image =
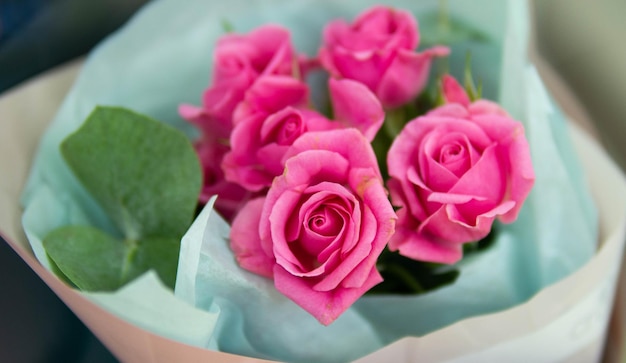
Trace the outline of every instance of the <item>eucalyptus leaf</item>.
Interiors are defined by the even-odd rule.
[[[154,269],[166,285],[173,287],[175,282],[181,238],[193,220],[202,179],[200,165],[193,147],[184,134],[173,128],[150,118],[125,109],[112,107],[97,107],[91,114],[79,130],[67,137],[61,145],[61,153],[76,176],[102,207],[119,230],[119,236],[114,236],[90,226],[64,226],[53,231],[45,237],[43,243],[48,255],[63,277],[67,278],[80,289],[91,291],[110,291],[118,288],[150,269]]]
[[[127,245],[92,226],[67,226],[58,228],[47,235],[43,242],[46,252],[65,276],[69,279],[80,289],[90,291],[112,291],[120,287],[125,281],[127,276],[124,271],[129,268],[125,263],[128,251]]]
[[[154,269],[165,285],[173,287],[175,283],[179,249],[180,245],[179,239],[173,238],[154,239],[139,241],[120,240],[94,227],[86,226],[67,226],[56,229],[46,236],[43,242],[45,248],[55,267],[55,272],[66,281],[84,291],[113,291],[139,276],[150,269]]]
[[[110,107],[96,107],[81,128],[64,140],[61,146],[62,155],[77,177],[113,220],[125,238],[132,240],[151,237],[181,237],[192,221],[201,184],[201,172],[199,162],[191,144],[184,134],[163,123],[122,108]]]
[[[66,276],[56,263],[50,256],[48,253],[47,255],[51,270],[58,278],[71,287],[76,288],[77,288],[76,284],[68,277]],[[44,243],[45,239],[41,242]]]
[[[154,269],[165,285],[172,287],[175,285],[178,263],[178,259],[180,247],[180,238],[160,238],[156,239],[150,239],[139,241],[137,252],[133,264],[142,273],[149,269]]]

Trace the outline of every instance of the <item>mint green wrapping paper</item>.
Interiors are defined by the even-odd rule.
[[[283,361],[343,362],[363,356],[407,335],[423,335],[469,317],[505,309],[528,300],[540,290],[577,270],[594,254],[597,238],[597,216],[569,139],[564,118],[546,92],[534,68],[526,62],[527,10],[523,1],[478,0],[472,1],[448,1],[450,14],[481,30],[490,42],[468,41],[452,45],[451,73],[461,75],[467,49],[472,52],[474,74],[484,82],[486,98],[496,99],[517,119],[524,122],[538,180],[516,223],[500,227],[495,247],[458,264],[462,274],[454,284],[420,296],[383,296],[362,298],[333,324],[325,327],[275,290],[271,281],[239,269],[228,247],[228,225],[207,205],[183,239],[175,294],[162,285],[151,272],[114,293],[86,293],[93,302],[145,329],[190,345]],[[23,198],[23,224],[36,257],[47,269],[52,269],[40,242],[50,230],[66,224],[89,223],[116,234],[111,222],[73,176],[61,158],[58,145],[83,122],[95,105],[117,105],[131,108],[178,127],[193,138],[195,131],[176,114],[179,103],[200,103],[200,95],[209,82],[212,47],[223,31],[222,22],[227,19],[241,33],[267,22],[281,23],[292,30],[297,50],[313,55],[316,51],[323,23],[338,16],[349,18],[378,1],[262,1],[234,0],[222,2],[164,0],[153,2],[138,13],[132,21],[93,52],[41,142]],[[384,2],[413,11],[419,19],[438,8],[437,0]]]

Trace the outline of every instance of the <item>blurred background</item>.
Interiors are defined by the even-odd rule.
[[[535,29],[537,50],[568,85],[589,115],[602,141],[624,171],[626,167],[626,0],[534,0]]]
[[[564,85],[572,90],[574,99],[582,114],[587,114],[601,140],[622,168],[626,167],[626,87],[626,0],[531,0],[532,10],[535,19],[536,49],[546,66],[556,71],[562,79]],[[35,75],[83,55],[108,34],[121,26],[147,0],[0,0],[0,97]],[[0,285],[2,289],[0,300],[0,362],[113,362],[117,361],[14,252],[6,243],[0,242]]]

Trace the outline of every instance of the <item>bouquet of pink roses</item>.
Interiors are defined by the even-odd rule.
[[[378,5],[363,12],[351,23],[337,19],[325,25],[318,58],[296,54],[288,29],[268,24],[245,34],[228,34],[219,39],[214,52],[213,83],[203,94],[202,108],[183,105],[180,113],[203,131],[196,145],[204,170],[203,202],[217,194],[216,211],[233,218],[229,242],[240,267],[274,280],[275,288],[327,325],[370,289],[383,281],[380,271],[400,273],[411,286],[422,286],[403,261],[380,258],[385,249],[417,261],[452,264],[461,260],[464,243],[477,242],[488,235],[496,218],[505,223],[514,222],[535,179],[523,125],[510,117],[499,105],[480,98],[471,82],[466,86],[474,99],[450,75],[442,76],[438,98],[429,99],[425,91],[434,58],[448,56],[449,48],[440,45],[417,53],[419,33],[415,17],[407,11]],[[332,120],[312,107],[306,77],[320,67],[327,73]],[[390,202],[385,184],[392,194]]]
[[[96,51],[44,139],[24,196],[24,226],[38,261],[103,307],[147,329],[188,344],[262,358],[292,361],[343,361],[356,359],[406,336],[425,335],[466,318],[509,308],[528,300],[540,290],[570,274],[592,257],[597,239],[595,210],[567,137],[562,115],[553,107],[537,75],[525,60],[524,6],[515,1],[490,4],[492,12],[510,15],[499,21],[469,5],[456,4],[444,10],[430,1],[366,7],[357,1],[311,8],[304,3],[261,4],[234,12],[237,4],[208,5],[200,2],[181,7],[173,0],[154,3],[121,33]],[[173,291],[179,302],[146,301],[143,296],[170,296]]]

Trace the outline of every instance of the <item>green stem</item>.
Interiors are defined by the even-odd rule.
[[[466,55],[464,75],[464,86],[467,93],[469,97],[472,102],[479,100],[481,98],[482,88],[482,84],[477,88],[474,82],[474,78],[472,73],[471,62],[471,53],[469,50]]]
[[[384,131],[391,140],[394,140],[395,138],[401,131],[408,120],[406,118],[406,110],[402,107],[398,107],[398,108],[387,110],[385,120],[383,125]]]

